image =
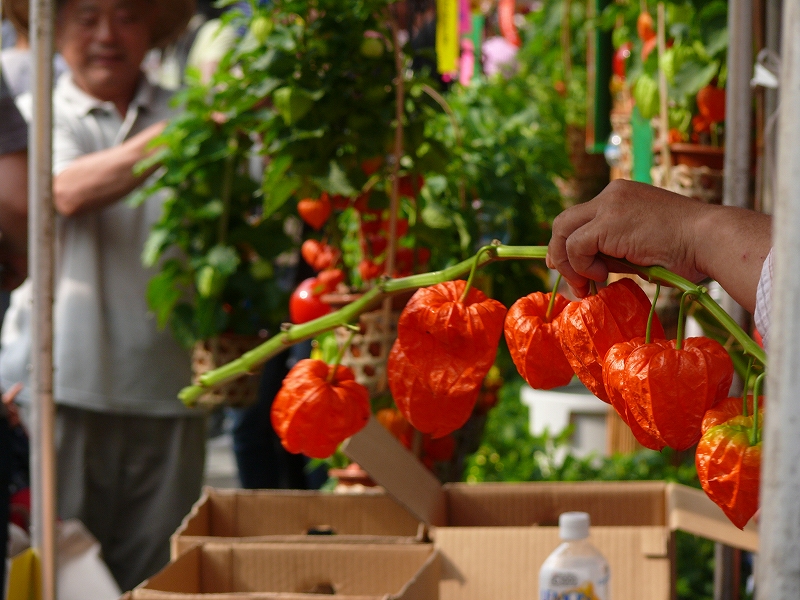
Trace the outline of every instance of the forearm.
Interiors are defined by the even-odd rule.
[[[27,251],[27,154],[24,150],[0,156],[0,210],[0,242],[7,252],[24,256]]]
[[[95,210],[116,202],[128,194],[141,184],[157,167],[153,167],[141,175],[135,175],[132,168],[149,154],[148,143],[163,130],[164,123],[156,123],[117,146],[80,157],[75,160],[54,178],[54,199],[56,210],[64,216],[72,216],[86,211]]]
[[[695,261],[699,270],[715,280],[743,307],[752,313],[755,309],[756,291],[763,264],[771,248],[771,216],[743,209],[719,206],[709,206],[702,214],[695,224]]]

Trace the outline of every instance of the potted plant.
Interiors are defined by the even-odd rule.
[[[629,74],[634,101],[645,118],[655,117],[658,113],[658,70],[662,70],[666,78],[667,88],[670,141],[678,164],[707,163],[704,159],[688,157],[695,151],[696,156],[707,156],[715,168],[721,168],[721,155],[724,142],[724,90],[727,72],[725,61],[728,43],[727,28],[727,3],[717,0],[712,2],[668,3],[666,12],[667,48],[659,60],[655,46],[655,26],[645,3],[628,5],[625,23],[635,20],[637,34],[632,36],[633,27],[624,25],[615,31],[615,41],[620,44],[634,40],[634,48],[631,54]],[[720,149],[716,150],[686,147],[690,144]]]

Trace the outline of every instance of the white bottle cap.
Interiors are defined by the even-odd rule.
[[[584,512],[564,512],[559,517],[559,533],[561,540],[568,541],[586,539],[589,535],[590,517],[588,513]]]

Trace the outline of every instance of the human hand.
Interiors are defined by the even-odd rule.
[[[697,234],[694,227],[704,212],[712,208],[704,203],[656,187],[630,181],[616,180],[608,185],[599,195],[589,202],[571,207],[560,214],[554,221],[551,240],[548,247],[547,265],[560,271],[577,296],[582,297],[588,294],[590,280],[603,281],[609,276],[609,265],[606,257],[624,259],[641,266],[660,265],[692,281],[698,281],[706,277],[696,261]]]
[[[23,387],[22,383],[17,382],[10,388],[2,394],[1,400],[6,410],[6,417],[9,427],[13,428],[22,424],[17,406],[14,402],[16,397]]]

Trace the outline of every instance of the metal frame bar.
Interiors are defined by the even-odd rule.
[[[780,123],[778,131],[777,184],[773,238],[774,268],[773,304],[768,381],[768,411],[765,416],[761,486],[760,547],[757,580],[758,597],[773,600],[797,599],[800,585],[800,468],[800,368],[800,259],[800,154],[797,150],[797,141],[800,137],[800,112],[796,109],[800,94],[800,0],[784,0],[780,85]]]
[[[32,493],[32,545],[37,550],[41,563],[41,600],[56,600],[56,467],[54,435],[55,411],[53,396],[53,311],[54,289],[54,238],[55,216],[53,201],[52,168],[52,107],[54,31],[54,0],[32,0],[30,4],[31,44],[34,68],[32,75],[33,116],[29,133],[29,265],[33,296],[33,316],[31,360],[31,395],[32,401],[31,454],[30,458]]]

